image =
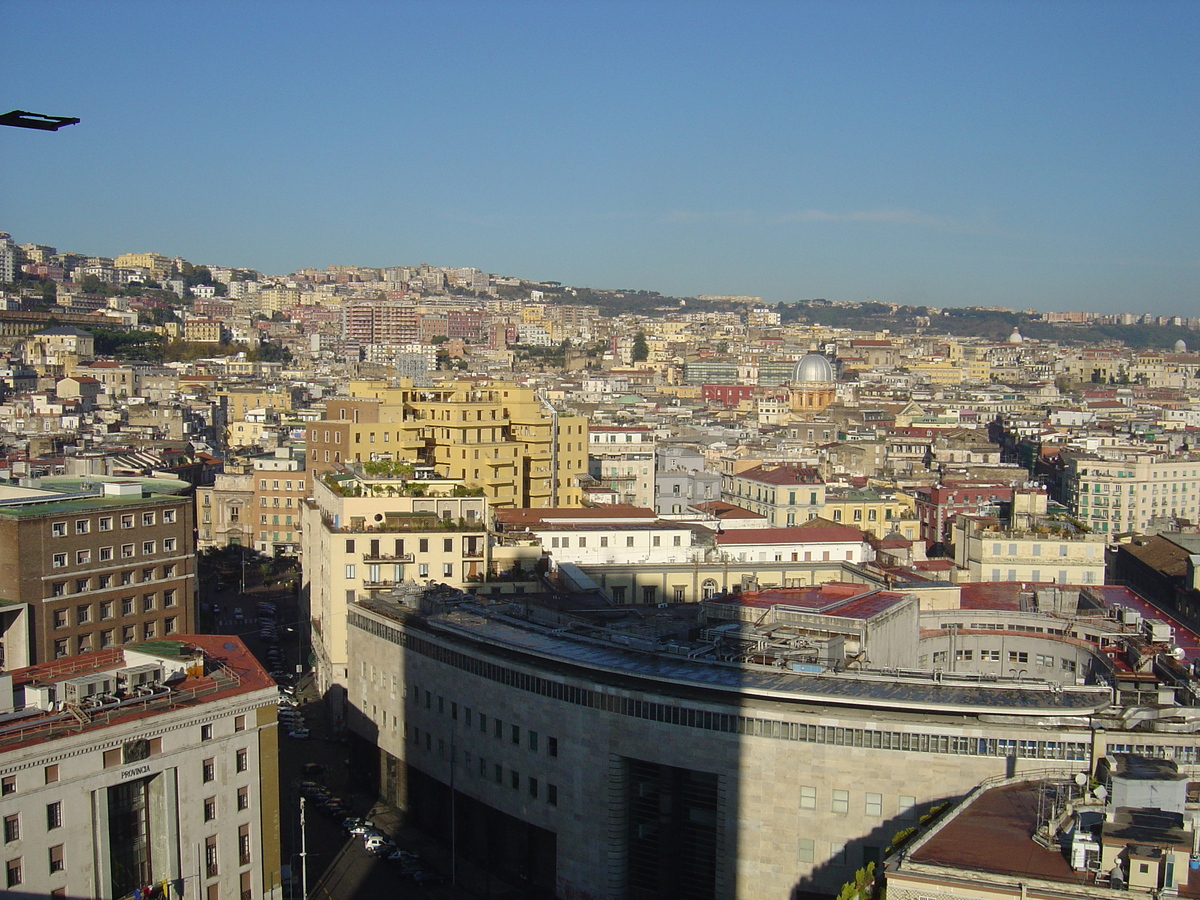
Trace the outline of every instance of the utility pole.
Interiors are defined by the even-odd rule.
[[[302,898],[307,899],[307,869],[305,805],[307,800],[301,795],[300,802],[301,847]]]
[[[457,860],[456,840],[457,836],[456,827],[455,776],[456,768],[456,747],[455,736],[452,731],[451,738],[451,764],[450,768],[451,812],[451,884],[456,886]]]

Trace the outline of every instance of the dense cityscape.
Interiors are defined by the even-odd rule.
[[[773,304],[753,296],[666,297],[640,289],[606,290],[435,265],[333,266],[278,275],[144,252],[102,258],[0,235],[0,779],[7,887],[12,896],[244,898],[395,896],[616,898],[865,897],[1200,896],[1196,817],[1200,767],[1200,352],[1200,316],[807,300]]]

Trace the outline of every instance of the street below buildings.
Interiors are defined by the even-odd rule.
[[[354,900],[424,898],[432,900],[516,900],[524,895],[461,860],[453,867],[449,850],[406,822],[399,810],[377,803],[375,794],[352,770],[346,737],[332,734],[325,708],[308,673],[308,622],[302,619],[293,582],[286,576],[276,585],[254,568],[248,576],[244,592],[240,578],[208,579],[202,595],[203,613],[213,632],[238,635],[266,668],[297,684],[288,689],[295,700],[281,706],[279,733],[280,750],[281,860],[291,877],[286,897],[300,898],[307,883],[307,897],[323,900]],[[361,837],[351,835],[341,826],[345,817],[368,819],[376,831],[413,856],[405,860],[394,860],[368,852]],[[301,799],[304,803],[303,836],[301,824]]]

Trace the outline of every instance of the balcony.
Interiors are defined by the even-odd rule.
[[[363,557],[364,562],[369,563],[412,563],[414,560],[414,555],[410,553],[398,554],[388,554],[384,553],[374,554],[366,553]]]
[[[370,591],[377,590],[385,590],[394,588],[404,583],[403,579],[380,579],[376,580],[364,580],[362,584],[364,590]]]

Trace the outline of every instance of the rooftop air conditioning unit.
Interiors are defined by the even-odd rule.
[[[118,688],[126,694],[133,694],[144,685],[160,684],[163,680],[163,671],[160,665],[152,663],[148,663],[137,666],[119,669],[116,672]]]
[[[81,705],[88,700],[103,695],[111,695],[115,693],[116,685],[115,673],[106,672],[82,676],[68,680],[62,684],[61,695],[64,703],[76,705]]]

